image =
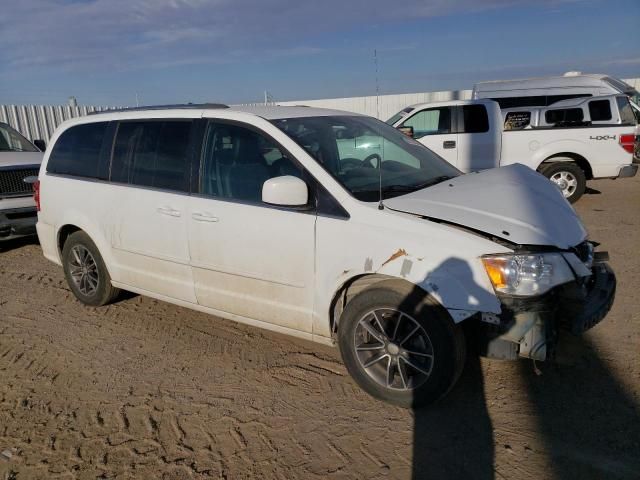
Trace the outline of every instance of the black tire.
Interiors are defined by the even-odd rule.
[[[576,181],[575,189],[571,190],[572,189],[561,190],[566,199],[571,203],[575,203],[584,193],[586,189],[586,176],[584,171],[580,166],[573,162],[567,161],[559,161],[541,166],[540,173],[541,173],[553,182],[552,177],[566,174],[573,177]]]
[[[374,285],[355,296],[347,305],[341,316],[338,331],[338,339],[340,350],[345,366],[358,385],[375,398],[406,408],[415,408],[433,403],[445,395],[457,381],[464,367],[466,354],[466,342],[462,328],[454,323],[446,310],[420,288],[400,280],[385,280]],[[360,350],[356,351],[356,344],[362,337],[361,320],[368,323],[367,317],[377,309],[392,309],[403,313],[403,324],[397,323],[406,331],[420,326],[417,340],[422,344],[426,344],[425,334],[429,341],[431,360],[428,376],[414,369],[404,359],[408,355],[399,339],[407,334],[398,332],[391,310],[387,310],[388,317],[382,320],[382,328],[388,335],[389,343],[377,353],[371,353],[376,358],[381,355],[388,355],[385,368],[388,376],[390,365],[395,365],[394,370],[401,382],[398,387],[396,376],[391,387],[382,384],[368,373],[364,366],[372,359],[361,359],[370,353],[360,343]],[[400,373],[400,363],[404,365],[405,376]],[[406,378],[411,381],[406,382],[411,388],[402,388]],[[382,342],[371,336],[372,342]],[[393,351],[389,350],[391,344],[396,345]],[[410,355],[411,364],[417,359]],[[413,371],[415,378],[408,378]],[[426,369],[426,363],[419,364]],[[400,354],[394,351],[399,348]]]
[[[78,300],[83,303],[90,306],[103,306],[113,301],[118,295],[120,290],[112,286],[110,277],[105,264],[96,246],[87,234],[82,231],[77,231],[69,236],[64,244],[62,252],[62,260],[65,277],[70,288]],[[95,288],[87,288],[93,285],[75,280],[72,271],[77,272],[78,258],[76,255],[78,251],[83,252],[87,251],[96,267],[90,269],[94,273],[91,281],[96,283]]]

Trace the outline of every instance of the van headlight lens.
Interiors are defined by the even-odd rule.
[[[574,275],[560,253],[542,253],[536,254],[488,255],[481,258],[485,269],[496,292],[513,295],[526,296],[540,295],[554,287],[574,280]]]

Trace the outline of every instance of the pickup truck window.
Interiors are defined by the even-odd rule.
[[[462,133],[483,133],[489,131],[489,123],[487,111],[485,105],[464,105],[462,107],[464,122],[464,128]]]
[[[607,121],[612,119],[612,117],[610,101],[608,99],[604,100],[593,100],[588,103],[590,118],[591,116],[591,121]]]
[[[508,112],[505,118],[504,129],[505,131],[512,130],[520,130],[525,128],[530,125],[531,117],[531,111],[520,111],[518,112]]]
[[[414,133],[414,138],[420,138],[426,135],[443,134],[447,134],[451,133],[451,111],[452,107],[441,107],[439,108],[432,108],[419,111],[403,122],[402,127],[413,127]]]
[[[626,124],[636,124],[636,118],[632,108],[627,97],[620,96],[616,97],[621,119],[621,123]]]
[[[545,114],[545,119],[546,123],[550,124],[554,124],[558,126],[563,125],[582,122],[584,118],[583,110],[579,108],[567,108],[565,109],[558,109],[548,110]]]

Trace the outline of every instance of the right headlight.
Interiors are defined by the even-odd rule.
[[[530,296],[543,294],[555,286],[574,280],[575,276],[560,253],[537,253],[535,254],[515,254],[487,255],[482,257],[482,262],[496,292],[521,296]]]

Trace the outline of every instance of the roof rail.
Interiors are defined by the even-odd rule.
[[[158,110],[173,109],[225,109],[230,107],[226,104],[212,103],[202,103],[200,104],[188,103],[186,104],[179,104],[157,105],[133,107],[127,107],[88,112],[88,115],[93,115],[105,113],[136,111]]]

